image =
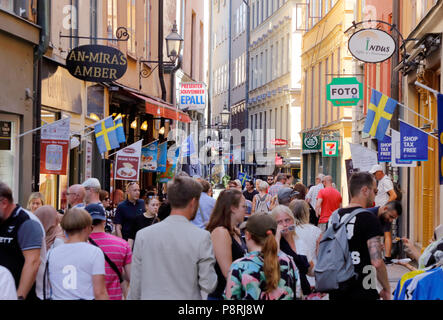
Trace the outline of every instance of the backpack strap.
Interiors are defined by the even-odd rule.
[[[363,208],[359,208],[357,209],[352,211],[346,219],[341,223],[339,224],[341,225],[339,226],[348,224],[357,214],[364,212],[370,212]]]
[[[124,281],[123,277],[115,263],[114,263],[98,245],[98,244],[89,237],[88,239],[90,243],[94,245],[95,246],[99,247],[102,251],[104,255],[105,259],[113,270],[117,274],[120,281],[120,283]]]

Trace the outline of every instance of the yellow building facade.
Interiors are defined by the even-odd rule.
[[[401,109],[400,118],[413,125],[420,128],[434,136],[428,138],[428,161],[419,162],[415,168],[402,168],[402,176],[407,178],[405,187],[408,187],[407,212],[408,216],[407,223],[408,237],[413,240],[418,247],[425,248],[429,243],[433,235],[434,228],[443,222],[443,208],[441,201],[443,193],[439,181],[439,155],[437,109],[437,100],[435,95],[429,91],[417,86],[415,82],[417,81],[439,92],[443,92],[443,86],[441,82],[441,65],[443,58],[441,43],[441,34],[443,30],[443,22],[441,18],[443,13],[443,0],[420,1],[412,0],[409,5],[401,4],[401,31],[405,39],[418,39],[414,41],[407,41],[406,50],[409,56],[405,63],[400,64],[402,68],[402,92],[404,104],[423,117]],[[431,121],[425,120],[424,117]]]
[[[353,21],[359,21],[361,13],[361,1],[320,1],[321,7],[316,8],[308,7],[305,13],[305,27],[307,31],[303,34],[302,57],[302,91],[301,95],[302,103],[302,130],[301,135],[303,140],[309,137],[317,137],[323,141],[328,140],[339,141],[339,157],[322,157],[322,150],[303,150],[302,170],[303,182],[308,185],[313,184],[318,173],[331,175],[335,184],[342,195],[344,206],[348,201],[348,192],[345,160],[351,158],[349,142],[352,142],[352,107],[335,107],[326,99],[326,85],[331,82],[333,78],[355,76],[356,64],[348,50],[347,45],[348,39],[344,32],[351,26]],[[361,83],[362,77],[356,77]]]

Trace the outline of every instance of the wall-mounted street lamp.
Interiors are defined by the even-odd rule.
[[[227,127],[229,123],[230,115],[230,113],[225,104],[224,107],[223,111],[221,113],[221,124],[223,127]]]
[[[166,41],[167,55],[170,61],[164,61],[142,60],[139,61],[140,67],[139,77],[140,79],[140,90],[141,88],[141,78],[148,78],[155,70],[161,63],[166,69],[171,70],[175,67],[177,59],[178,59],[184,40],[178,33],[177,26],[176,22],[174,20],[172,31],[165,39]],[[142,69],[141,63],[147,63],[156,64],[155,68],[153,68],[149,73],[146,69]]]

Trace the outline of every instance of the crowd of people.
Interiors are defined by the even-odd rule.
[[[349,182],[350,203],[346,207],[342,207],[342,197],[331,176],[321,174],[317,176],[315,185],[307,187],[284,174],[248,181],[244,185],[238,180],[231,180],[215,199],[211,184],[202,178],[190,178],[186,173],[178,173],[167,185],[161,198],[154,187],[141,191],[138,182],[127,183],[125,191],[115,190],[111,199],[109,191],[102,190],[98,179],[92,178],[68,188],[67,195],[68,209],[60,211],[44,203],[43,194],[36,192],[31,194],[26,209],[15,203],[10,187],[0,182],[0,299],[52,300],[128,300],[161,299],[198,300],[251,299],[255,300],[296,299],[320,300],[391,299],[392,293],[387,276],[386,264],[392,263],[390,241],[391,225],[402,213],[401,203],[395,200],[392,184],[379,165],[370,171],[354,173]],[[364,209],[346,224],[346,230],[350,255],[355,271],[355,276],[340,284],[339,288],[328,292],[317,291],[315,272],[322,237],[331,225],[331,216],[343,222],[349,214],[360,208]],[[364,268],[369,265],[376,269],[381,291],[364,288]],[[409,240],[404,238],[405,245],[420,259]]]

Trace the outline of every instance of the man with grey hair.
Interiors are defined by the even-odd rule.
[[[101,186],[99,180],[95,178],[88,178],[82,185],[86,192],[85,199],[86,205],[94,203],[95,204],[101,204],[99,193],[101,189]]]
[[[68,188],[67,197],[68,206],[71,208],[84,208],[85,206],[84,201],[86,194],[85,188],[81,185],[80,184],[76,184],[74,185],[73,185]]]
[[[321,173],[316,177],[315,184],[315,186],[311,187],[306,196],[305,199],[313,208],[316,208],[316,203],[318,194],[320,190],[324,188],[323,181],[325,175]]]

